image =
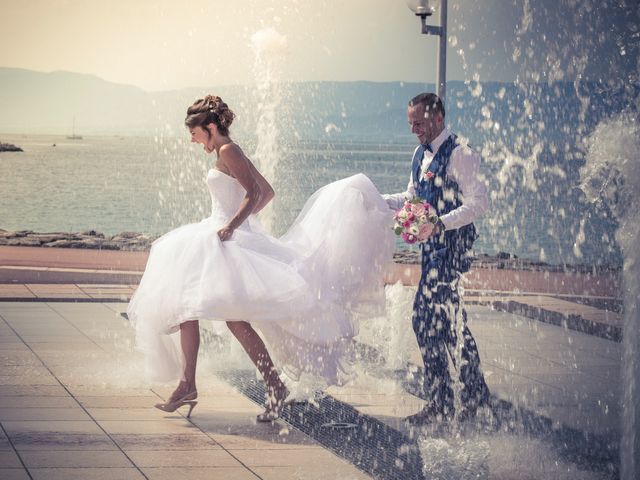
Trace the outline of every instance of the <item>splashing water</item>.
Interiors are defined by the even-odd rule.
[[[460,440],[456,441],[448,441],[444,439],[423,437],[419,442],[419,446],[424,458],[429,460],[424,462],[423,472],[426,478],[437,479],[455,479],[464,480],[489,478],[489,470],[488,461],[490,446],[488,442],[475,440],[471,441]]]
[[[640,423],[640,397],[637,392],[640,385],[640,361],[638,349],[640,345],[640,314],[638,310],[638,301],[640,294],[640,199],[640,160],[637,155],[640,150],[640,130],[637,112],[623,114],[599,124],[591,136],[586,165],[581,169],[582,187],[590,200],[611,209],[619,223],[615,238],[622,249],[624,257],[623,276],[625,305],[623,339],[623,417],[621,451],[621,474],[624,479],[638,478],[640,474],[640,434],[638,430]]]
[[[276,180],[277,166],[284,153],[279,143],[282,123],[281,113],[282,89],[282,66],[287,47],[287,39],[272,28],[266,28],[255,33],[251,38],[251,43],[255,56],[255,65],[254,69],[256,86],[257,123],[256,127],[257,145],[253,157],[265,178],[273,184]],[[274,231],[275,216],[273,212],[273,206],[269,205],[263,212],[261,217],[266,229],[270,232]]]

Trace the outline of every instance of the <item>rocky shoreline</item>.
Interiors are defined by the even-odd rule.
[[[0,246],[21,246],[55,248],[66,248],[135,251],[149,251],[152,242],[158,237],[134,232],[124,232],[111,236],[106,236],[102,233],[93,230],[77,233],[57,232],[41,233],[28,230],[18,231],[8,231],[0,229]]]
[[[23,149],[15,145],[6,143],[1,143],[0,141],[0,152],[23,152]]]
[[[110,236],[92,230],[78,233],[60,232],[41,233],[29,230],[15,231],[8,231],[0,229],[0,246],[11,246],[57,248],[67,248],[101,250],[138,251],[149,251],[152,243],[159,237],[135,232],[123,232]],[[518,270],[561,272],[599,273],[603,272],[620,271],[621,266],[567,265],[554,265],[529,259],[520,258],[513,254],[502,252],[495,255],[480,253],[475,253],[473,265],[478,268]],[[399,250],[394,255],[395,262],[401,264],[420,264],[420,252],[416,250]]]

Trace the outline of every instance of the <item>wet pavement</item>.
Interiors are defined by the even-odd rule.
[[[508,285],[509,289],[483,288],[478,279],[468,283],[465,295],[470,327],[477,342],[492,402],[474,421],[441,423],[418,428],[406,426],[403,418],[420,410],[426,401],[420,387],[422,364],[409,319],[414,288],[398,283],[387,287],[387,317],[364,320],[354,346],[357,357],[351,384],[321,390],[308,383],[310,401],[288,407],[279,421],[267,425],[254,422],[265,391],[247,357],[229,335],[218,336],[202,321],[203,341],[198,371],[199,402],[189,420],[185,410],[167,414],[152,407],[170,395],[173,385],[153,385],[145,382],[141,356],[133,347],[133,330],[122,314],[133,291],[143,255],[105,257],[99,262],[75,252],[57,259],[32,258],[23,265],[0,265],[0,319],[0,478],[103,478],[346,479],[465,478],[512,479],[617,479],[621,416],[621,303],[610,295],[580,295],[568,289],[570,281],[559,281],[545,289],[541,283]],[[119,264],[105,271],[111,261]],[[566,283],[567,290],[553,290]]]

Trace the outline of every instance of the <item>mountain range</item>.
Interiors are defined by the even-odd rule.
[[[406,106],[409,99],[420,92],[434,89],[432,84],[393,82],[318,82],[282,83],[265,90],[259,85],[231,85],[157,92],[148,92],[134,86],[109,82],[92,75],[60,71],[46,73],[21,69],[0,67],[0,133],[23,133],[70,134],[74,120],[76,133],[82,135],[151,135],[176,133],[182,127],[187,105],[208,93],[220,95],[238,115],[232,131],[239,137],[254,134],[265,110],[271,108],[282,135],[308,139],[331,137],[387,139],[410,136],[406,121]],[[493,140],[537,137],[541,135],[556,137],[572,136],[590,129],[599,119],[628,107],[638,95],[638,85],[615,90],[602,83],[580,83],[564,82],[532,84],[450,81],[447,85],[447,124],[477,143],[483,143],[489,138]]]

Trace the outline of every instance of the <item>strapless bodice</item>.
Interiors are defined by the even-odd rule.
[[[210,169],[207,175],[206,181],[210,193],[212,204],[212,216],[226,221],[233,217],[236,213],[242,200],[246,194],[245,190],[239,182],[234,178],[216,169]]]

